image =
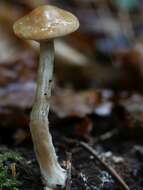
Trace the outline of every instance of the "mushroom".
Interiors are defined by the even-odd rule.
[[[67,178],[66,171],[62,168],[58,162],[55,150],[50,133],[49,128],[48,116],[51,92],[53,76],[54,49],[54,41],[53,39],[73,32],[78,29],[79,25],[78,19],[71,13],[51,5],[45,5],[37,8],[27,15],[15,22],[13,28],[16,35],[20,38],[27,40],[34,40],[40,42],[40,58],[38,72],[37,85],[35,98],[34,103],[30,117],[30,129],[37,158],[40,168],[44,183],[46,187],[54,188],[58,186],[64,187]]]

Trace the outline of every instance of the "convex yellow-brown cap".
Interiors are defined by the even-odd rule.
[[[77,30],[79,26],[79,22],[77,18],[72,14],[69,12],[51,5],[45,5],[37,8],[32,11],[32,12],[16,21],[13,28],[14,28],[14,33],[20,38],[28,40],[34,40],[38,41],[42,40],[46,40],[66,35],[71,33]]]

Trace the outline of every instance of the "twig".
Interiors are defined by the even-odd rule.
[[[10,166],[11,171],[13,179],[14,178],[16,177],[16,172],[17,174],[16,169],[16,163],[12,163]]]
[[[66,164],[67,168],[66,166],[67,172],[67,180],[65,190],[70,190],[71,188],[71,175],[72,161],[72,153],[68,152],[67,155],[67,163]]]
[[[109,139],[113,137],[115,135],[119,133],[119,130],[118,129],[114,129],[112,130],[107,132],[103,134],[96,138],[95,137],[94,144],[97,143],[101,142],[99,141],[104,141]]]
[[[105,168],[106,168],[111,175],[117,180],[121,187],[125,190],[129,190],[129,187],[128,186],[115,170],[115,169],[108,165],[102,160],[101,160],[93,148],[86,143],[84,142],[79,142],[79,146],[80,145],[92,154],[104,167]]]

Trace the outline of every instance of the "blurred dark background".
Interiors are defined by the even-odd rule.
[[[28,41],[22,41],[14,36],[12,28],[14,21],[36,7],[43,4],[50,4],[55,5],[72,12],[80,19],[80,29],[76,32],[66,37],[56,40],[55,45],[56,52],[55,61],[56,65],[55,72],[55,80],[57,85],[61,87],[72,87],[76,89],[99,88],[111,88],[115,90],[128,90],[142,92],[142,85],[140,85],[143,77],[142,60],[142,35],[143,31],[142,18],[143,17],[142,12],[143,4],[141,0],[93,0],[71,0],[67,1],[41,0],[4,0],[6,1],[0,0],[0,41],[0,58],[1,76],[0,83],[3,88],[9,85],[13,88],[18,88],[20,83],[24,83],[25,88],[32,88],[34,84],[37,65],[38,44]],[[13,86],[16,81],[18,81],[17,85]]]
[[[13,34],[13,23],[18,19],[38,6],[46,4],[51,4],[72,12],[80,19],[80,26],[79,30],[68,36],[61,38],[55,40],[55,69],[53,95],[51,102],[51,111],[59,117],[64,117],[74,115],[82,117],[92,113],[105,116],[110,115],[118,104],[140,121],[142,121],[143,110],[142,105],[143,100],[142,96],[143,90],[143,46],[142,42],[143,30],[143,2],[140,0],[71,0],[67,1],[59,0],[1,0],[0,3],[0,115],[1,121],[0,125],[5,128],[5,126],[11,129],[11,125],[19,127],[23,126],[27,129],[29,118],[29,113],[31,109],[36,85],[36,79],[39,51],[39,44],[33,41],[27,41],[19,39]],[[125,117],[123,112],[119,118]],[[117,109],[118,113],[122,109]]]

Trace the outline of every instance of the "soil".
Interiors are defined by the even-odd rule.
[[[58,132],[52,132],[55,134],[54,138],[55,146],[60,159],[60,163],[63,164],[63,160],[67,160],[66,153],[69,152],[72,154],[72,175],[71,190],[117,190],[122,189],[118,183],[99,162],[87,150],[82,147],[77,143],[73,143],[70,139],[67,139]],[[106,161],[106,163],[114,168],[117,172],[125,181],[129,186],[131,190],[143,190],[143,144],[141,143],[141,139],[135,139],[131,137],[124,135],[120,132],[111,138],[102,142],[93,144],[93,146],[99,156]],[[16,164],[16,171],[18,178],[22,183],[20,190],[41,190],[43,186],[41,180],[39,168],[35,158],[35,155],[33,151],[32,145],[27,145],[12,148],[1,147],[0,151],[3,152],[9,151],[11,148],[17,152],[18,152],[24,157],[24,161],[18,161]]]

